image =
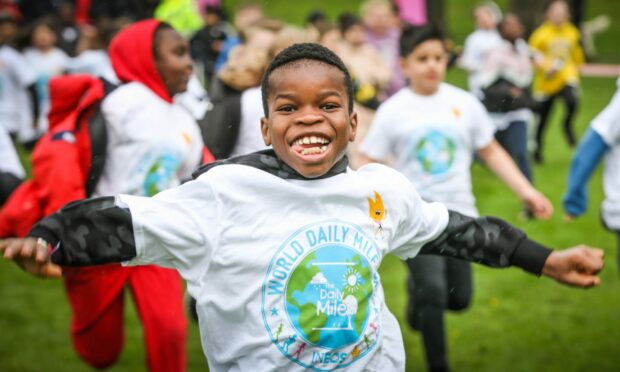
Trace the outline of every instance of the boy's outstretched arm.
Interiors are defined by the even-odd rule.
[[[40,221],[29,234],[29,238],[23,239],[8,239],[0,241],[0,251],[6,259],[13,260],[26,271],[37,276],[60,276],[60,270],[59,265],[84,266],[126,261],[136,256],[136,251],[133,234],[131,215],[128,208],[124,208],[115,202],[115,197],[103,197],[70,203],[59,211]]]
[[[553,207],[549,200],[531,185],[531,184],[518,168],[510,156],[501,146],[497,141],[492,140],[488,145],[478,151],[479,155],[487,165],[519,198],[532,212],[536,218],[545,219],[550,218],[553,212]]]
[[[217,227],[217,219],[211,189],[202,182],[188,182],[182,185],[159,193],[153,197],[121,195],[83,200],[70,203],[57,212],[38,222],[29,234],[29,238],[0,240],[0,254],[7,259],[13,260],[25,270],[37,276],[46,276],[59,274],[58,268],[50,265],[71,266],[88,266],[122,262],[131,265],[155,264],[176,269],[190,269],[189,263],[209,260],[212,244],[205,232],[210,232]]]
[[[445,230],[435,239],[422,247],[420,254],[433,254],[453,257],[480,263],[492,267],[500,267],[517,266],[528,272],[538,275],[544,274],[564,284],[581,287],[590,287],[599,285],[600,279],[595,275],[603,269],[603,251],[582,246],[562,251],[553,251],[527,238],[526,234],[501,219],[491,217],[471,218],[450,210],[448,224]]]

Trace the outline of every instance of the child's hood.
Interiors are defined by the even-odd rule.
[[[133,24],[119,32],[112,41],[109,48],[109,55],[114,70],[118,77],[123,83],[134,82],[139,82],[145,85],[157,95],[166,101],[172,104],[172,100],[162,79],[157,70],[153,54],[154,46],[153,48],[155,32],[161,22],[153,19],[147,19]]]

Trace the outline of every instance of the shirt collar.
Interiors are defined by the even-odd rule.
[[[218,161],[208,164],[202,166],[192,174],[194,179],[213,168],[219,165],[236,164],[250,166],[261,170],[283,179],[304,180],[314,180],[328,178],[346,172],[348,165],[348,159],[345,154],[327,173],[315,178],[307,178],[300,174],[277,157],[273,149],[268,149],[262,151]]]

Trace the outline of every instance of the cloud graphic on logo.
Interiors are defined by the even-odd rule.
[[[320,273],[315,274],[312,279],[310,283],[314,285],[323,285],[327,284],[327,280],[323,273],[319,272]]]

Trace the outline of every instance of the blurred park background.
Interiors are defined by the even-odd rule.
[[[447,315],[450,361],[455,371],[618,371],[620,366],[620,278],[616,261],[615,237],[601,226],[599,215],[602,192],[600,168],[591,181],[589,210],[584,217],[570,223],[564,222],[561,204],[572,152],[563,139],[559,123],[562,107],[556,104],[553,121],[548,132],[545,164],[533,166],[535,183],[553,202],[556,212],[550,221],[540,222],[520,219],[521,205],[508,189],[484,167],[476,164],[473,169],[475,192],[481,214],[500,216],[522,228],[533,238],[559,250],[582,243],[603,248],[607,252],[601,287],[590,290],[578,290],[562,287],[548,279],[533,277],[517,269],[495,270],[476,266],[474,300],[470,309],[462,314]],[[22,273],[15,265],[0,261],[0,371],[83,371],[89,369],[74,353],[69,334],[69,307],[60,281],[34,279]],[[411,331],[403,320],[406,306],[405,265],[396,258],[388,257],[382,265],[381,274],[388,306],[401,322],[407,356],[407,371],[425,370],[419,335]],[[610,26],[595,37],[596,54],[590,62],[620,65],[620,2],[616,0],[585,0],[585,20],[605,15],[611,20]],[[358,12],[360,0],[291,1],[287,0],[261,1],[267,14],[290,23],[302,25],[307,13],[320,8],[333,19],[343,11]],[[581,135],[591,120],[609,101],[616,89],[616,77],[583,76],[581,91],[582,102],[576,121],[577,132]],[[145,367],[141,329],[133,307],[128,305],[125,348],[120,360],[110,371],[143,371]],[[447,33],[456,45],[462,45],[465,38],[474,28],[471,12],[477,0],[444,0]],[[207,370],[196,324],[191,324],[188,349],[189,371]],[[447,82],[466,88],[466,73],[454,67],[448,74]],[[497,0],[497,4],[504,10],[522,1]],[[222,4],[231,15],[238,1],[226,0]]]

